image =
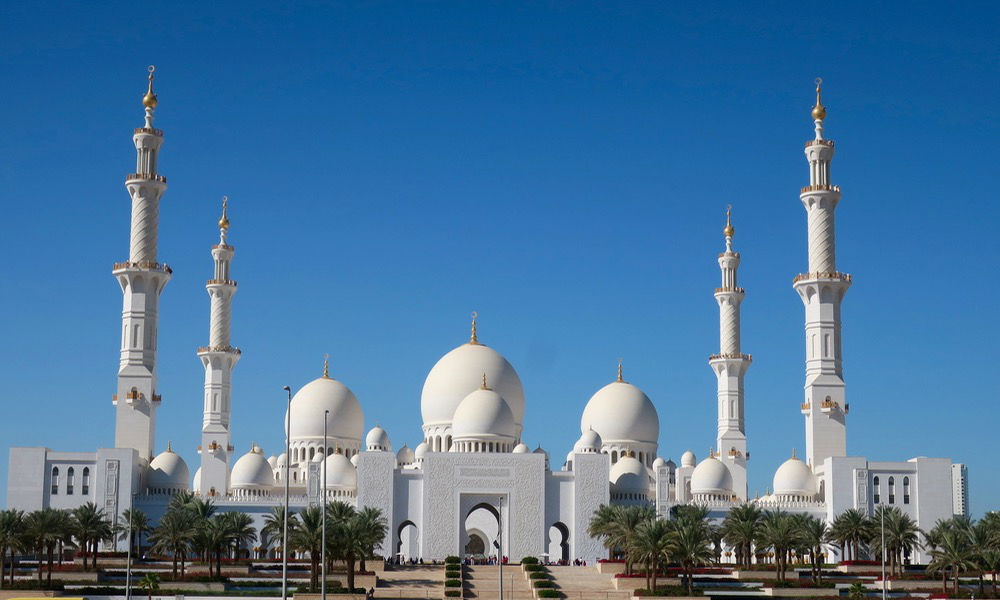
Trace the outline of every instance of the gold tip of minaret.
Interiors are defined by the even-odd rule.
[[[484,390],[488,390],[489,388],[487,385],[487,374],[484,372],[482,376],[482,384],[481,389]]]
[[[726,211],[726,225],[724,229],[724,237],[730,238],[734,236],[734,229],[731,222],[731,218],[732,206],[728,204]]]
[[[222,208],[222,215],[218,222],[219,229],[227,230],[230,226],[230,222],[227,216],[227,211],[228,197],[223,195]]]
[[[618,358],[617,380],[619,382],[623,382],[623,362],[622,358]]]
[[[155,66],[151,64],[148,68],[148,89],[142,100],[144,106],[149,109],[154,109],[156,106],[158,101],[153,89],[153,74],[155,70]]]
[[[797,458],[796,454],[796,450],[794,447],[792,450],[792,454],[791,458],[794,459],[796,459]]]
[[[816,78],[815,82],[816,84],[816,103],[812,110],[812,116],[814,120],[821,120],[825,119],[826,113],[826,109],[821,103],[821,90],[822,78]]]
[[[476,311],[473,311],[471,314],[472,319],[471,328],[470,344],[478,345],[479,344],[477,336],[477,319],[478,315]]]
[[[323,377],[328,379],[330,378],[329,373],[329,354],[326,354],[324,358]]]
[[[165,450],[169,453],[172,453],[172,444],[171,440],[168,440],[167,450]]]

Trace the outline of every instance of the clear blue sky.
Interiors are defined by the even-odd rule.
[[[845,193],[837,212],[839,268],[856,276],[843,310],[850,452],[881,461],[944,455],[969,465],[973,512],[1000,508],[997,421],[997,209],[998,4],[779,3],[770,5],[637,3],[388,3],[338,4],[131,2],[109,5],[9,3],[0,22],[0,194],[5,219],[0,244],[0,446],[45,444],[63,451],[111,445],[122,294],[109,269],[128,252],[129,201],[122,178],[135,167],[131,128],[141,125],[146,64],[157,65],[157,125],[166,131],[159,169],[170,181],[161,207],[160,258],[175,269],[160,306],[158,448],[171,441],[195,472],[204,374],[194,350],[207,342],[209,309],[206,293],[220,197],[230,195],[236,294],[233,341],[245,351],[235,373],[232,432],[240,454],[255,440],[270,454],[282,447],[283,384],[298,388],[321,374],[323,353],[363,403],[367,427],[381,422],[396,447],[420,442],[419,396],[424,377],[437,358],[467,339],[470,311],[480,311],[480,338],[507,356],[524,381],[528,405],[524,441],[544,444],[558,464],[579,434],[579,415],[591,394],[614,377],[617,357],[624,357],[626,378],[646,390],[660,411],[662,456],[676,459],[689,447],[702,458],[715,439],[715,379],[705,360],[718,349],[717,268],[724,205],[735,206],[736,246],[743,254],[743,350],[754,354],[746,395],[752,493],[769,486],[775,468],[803,443],[804,313],[790,280],[806,268],[805,214],[797,190],[809,180],[801,145],[812,136],[813,78],[824,77],[828,135],[838,143],[832,174]],[[6,456],[0,462],[0,499],[6,492]]]

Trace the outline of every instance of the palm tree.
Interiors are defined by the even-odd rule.
[[[5,561],[8,549],[11,554],[10,568],[11,572],[11,583],[13,586],[14,562],[15,551],[19,547],[24,525],[24,513],[18,510],[11,509],[0,511],[0,588],[3,588]]]
[[[57,545],[65,539],[68,520],[64,512],[50,508],[45,508],[31,513],[25,518],[24,527],[24,537],[30,547],[35,553],[38,561],[38,582],[41,587],[42,580],[42,566],[41,559],[42,555],[46,554],[48,571],[47,582],[50,587],[54,552]]]
[[[365,507],[358,511],[358,518],[360,522],[360,530],[363,536],[365,551],[360,557],[360,572],[366,572],[366,559],[374,555],[375,548],[379,546],[385,538],[388,528],[387,522],[380,509],[373,507]]]
[[[359,515],[356,513],[335,526],[335,533],[332,537],[328,535],[328,540],[333,540],[338,554],[346,562],[347,576],[347,589],[353,591],[355,586],[355,566],[357,559],[365,554],[368,549]]]
[[[79,542],[80,546],[83,551],[83,567],[87,570],[87,558],[88,552],[92,558],[92,566],[97,569],[97,555],[99,542],[112,536],[112,524],[106,515],[103,509],[99,509],[94,502],[88,502],[72,510],[72,526],[73,534]]]
[[[828,538],[828,528],[825,522],[818,518],[811,516],[807,516],[800,524],[799,536],[804,546],[807,548],[810,555],[812,566],[812,577],[814,582],[818,585],[821,581],[821,558],[823,551],[823,547]]]
[[[209,577],[212,577],[213,557],[215,564],[215,577],[221,577],[221,556],[230,543],[229,523],[220,515],[212,518],[206,523],[197,529],[195,536],[195,546],[207,560],[209,571]]]
[[[284,527],[284,518],[285,510],[284,505],[273,507],[270,513],[264,516],[264,525],[261,531],[261,535],[273,540],[277,540],[279,548],[283,547],[284,541],[283,537]],[[290,538],[298,523],[295,512],[290,512],[288,518],[288,527]]]
[[[984,594],[984,572],[990,568],[986,563],[985,557],[995,545],[995,539],[994,532],[990,530],[989,526],[981,521],[970,526],[966,531],[975,569],[977,573],[979,594],[981,598]]]
[[[930,572],[942,572],[942,592],[947,593],[946,580],[943,575],[946,571],[951,574],[953,581],[953,594],[958,595],[959,575],[962,571],[974,568],[975,563],[968,537],[961,529],[953,525],[947,526],[936,535],[938,544],[930,551],[931,561],[926,569]]]
[[[753,555],[753,544],[759,534],[762,510],[754,504],[745,503],[730,510],[723,522],[721,529],[723,540],[728,545],[734,549],[738,566],[749,568]]]
[[[859,509],[848,509],[836,517],[831,525],[831,538],[840,545],[842,550],[841,560],[857,560],[861,545],[868,537],[868,516]]]
[[[120,540],[124,540],[129,534],[129,530],[131,529],[131,537],[128,541],[131,547],[136,549],[135,555],[141,557],[142,555],[142,537],[143,533],[149,533],[151,528],[148,516],[139,509],[131,508],[123,511],[115,527]],[[131,527],[129,525],[131,520]]]
[[[247,513],[229,512],[221,515],[226,525],[230,543],[234,545],[234,559],[239,559],[239,552],[242,547],[252,545],[258,538],[257,532],[253,525],[253,518]]]
[[[188,550],[197,532],[198,526],[193,511],[182,509],[168,510],[150,536],[154,551],[172,556],[173,578],[177,578],[178,561],[180,561],[180,572],[183,577],[185,569],[185,562]]]
[[[776,580],[785,581],[785,571],[790,551],[799,544],[799,529],[796,522],[787,512],[780,511],[766,511],[762,518],[762,525],[758,542],[758,546],[771,548],[775,555],[776,567]]]
[[[147,591],[147,596],[148,600],[151,600],[152,594],[155,591],[159,590],[159,576],[154,573],[146,573],[138,583],[138,587],[143,590]]]
[[[634,555],[634,559],[645,563],[647,567],[646,574],[647,590],[652,591],[656,589],[657,574],[661,561],[669,560],[670,552],[673,547],[673,527],[664,519],[655,519],[640,523],[632,540],[630,551]]]
[[[614,548],[614,544],[611,538],[614,532],[613,519],[615,513],[613,505],[601,504],[595,511],[590,520],[588,526],[588,535],[593,538],[600,538],[607,549],[610,559]]]
[[[196,495],[192,492],[181,491],[174,494],[169,502],[166,512],[170,512],[175,510],[188,508],[196,498]]]
[[[321,507],[312,506],[300,512],[300,521],[295,530],[289,532],[289,538],[290,546],[299,551],[309,553],[311,563],[310,584],[313,591],[317,588],[320,555],[322,548],[322,518]]]
[[[704,522],[698,522],[687,518],[670,522],[673,530],[671,535],[670,556],[672,560],[679,563],[683,569],[689,595],[693,595],[693,569],[709,563],[713,557],[713,552],[708,528]]]

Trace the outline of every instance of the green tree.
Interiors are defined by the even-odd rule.
[[[139,588],[147,592],[147,599],[151,600],[153,592],[158,591],[159,587],[159,582],[160,580],[158,575],[154,573],[146,573],[138,583]]]
[[[722,524],[721,531],[724,542],[735,550],[737,566],[749,568],[752,562],[754,543],[759,535],[761,524],[762,509],[751,503],[745,503],[732,509],[727,515]]]
[[[151,534],[149,540],[152,544],[155,552],[172,555],[173,576],[176,580],[178,573],[178,561],[180,564],[180,573],[183,577],[185,570],[185,561],[192,542],[198,531],[198,523],[193,511],[182,508],[175,509],[166,512]]]
[[[693,595],[693,569],[710,563],[713,557],[713,551],[711,545],[711,539],[707,523],[696,521],[690,518],[671,521],[672,529],[670,554],[671,560],[679,563],[683,571],[689,595]]]
[[[828,528],[825,522],[818,518],[811,516],[806,516],[805,520],[799,523],[799,536],[803,544],[808,550],[811,560],[811,571],[813,582],[820,585],[822,577],[821,560],[823,552],[823,547],[828,539]]]
[[[97,560],[98,546],[101,540],[105,540],[112,536],[112,523],[108,518],[103,510],[98,508],[93,502],[88,502],[72,510],[72,531],[83,553],[83,566],[87,571],[87,558],[90,554],[93,568],[97,569]]]
[[[935,573],[942,573],[942,592],[947,593],[946,581],[944,577],[944,573],[949,573],[953,579],[953,594],[958,594],[960,573],[975,567],[974,557],[968,536],[961,526],[952,526],[945,526],[936,536],[937,544],[930,552],[931,560],[927,568],[928,572]]]
[[[385,538],[388,528],[388,524],[381,510],[374,507],[364,507],[358,511],[358,518],[360,522],[360,531],[363,537],[364,552],[360,557],[360,572],[366,572],[366,559],[374,556],[375,549],[380,545]]]
[[[794,518],[784,511],[766,511],[762,518],[762,525],[758,541],[758,547],[770,548],[774,553],[776,565],[776,577],[778,581],[786,581],[785,572],[790,551],[800,543],[800,530]]]
[[[299,523],[295,530],[289,532],[289,546],[295,550],[308,553],[310,557],[310,586],[314,592],[317,588],[318,582],[319,564],[322,546],[322,508],[312,505],[299,513]]]
[[[3,586],[5,561],[8,550],[11,556],[10,560],[11,584],[13,584],[15,552],[20,548],[24,525],[24,512],[13,509],[0,511],[0,590]]]
[[[646,564],[646,585],[648,591],[656,590],[657,575],[661,562],[669,560],[674,541],[674,529],[668,521],[661,519],[655,519],[640,523],[631,541],[632,547],[628,550],[633,554],[634,560]]]
[[[283,505],[272,507],[271,512],[264,516],[264,525],[261,530],[261,535],[273,540],[277,540],[277,548],[281,549],[283,545],[284,517],[285,509]],[[290,511],[288,521],[289,538],[298,524],[298,520],[295,513]]]
[[[239,559],[240,551],[243,547],[252,545],[258,538],[257,532],[253,525],[253,519],[249,514],[236,512],[228,512],[220,515],[225,523],[229,541],[233,546],[233,559]]]
[[[848,509],[836,517],[831,525],[831,539],[841,547],[841,560],[857,560],[863,542],[867,540],[869,535],[869,526],[867,514],[858,509]]]
[[[69,519],[63,511],[49,508],[31,512],[25,519],[24,532],[24,539],[28,542],[28,546],[36,553],[38,560],[38,584],[42,584],[42,566],[41,557],[45,555],[47,566],[47,585],[51,586],[52,569],[55,550],[59,544],[63,542],[68,534],[69,526]]]
[[[152,530],[148,516],[143,511],[133,508],[123,510],[123,512],[114,528],[117,533],[118,539],[123,540],[129,536],[129,532],[131,529],[131,536],[128,542],[134,550],[134,556],[142,557],[142,534],[148,533]]]

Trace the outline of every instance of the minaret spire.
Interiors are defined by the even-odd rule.
[[[823,124],[827,112],[820,99],[820,79],[816,79],[816,104],[811,112],[816,128],[816,138],[806,143],[805,152],[810,171],[810,184],[801,189],[800,199],[807,212],[808,234],[808,272],[795,277],[793,284],[805,305],[806,361],[805,397],[800,409],[806,420],[806,462],[815,469],[822,466],[827,457],[846,455],[846,415],[848,407],[845,398],[841,353],[841,302],[851,284],[851,275],[838,272],[835,257],[835,231],[834,212],[841,198],[840,187],[831,184],[830,166],[834,153],[834,141],[822,138]]]
[[[709,363],[717,377],[717,398],[718,426],[717,435],[718,457],[729,469],[733,479],[733,491],[742,501],[747,498],[746,462],[749,458],[745,433],[744,412],[744,378],[752,359],[750,355],[742,354],[740,344],[740,306],[745,295],[744,289],[738,286],[737,273],[741,255],[733,250],[733,239],[735,230],[732,224],[732,205],[726,208],[726,224],[723,230],[726,250],[717,257],[721,273],[721,287],[715,289],[714,295],[720,310],[720,352],[709,357]]]
[[[477,345],[479,344],[477,336],[477,321],[478,313],[474,310],[471,314],[472,319],[471,326],[470,344]]]
[[[113,265],[113,273],[123,292],[123,300],[120,359],[117,390],[113,401],[116,407],[115,448],[135,448],[143,461],[151,458],[155,446],[155,414],[161,398],[156,392],[157,384],[156,365],[159,297],[171,274],[169,266],[157,262],[158,224],[159,202],[166,188],[166,178],[157,173],[158,153],[163,140],[163,132],[152,127],[153,112],[158,100],[152,89],[152,75],[154,68],[149,67],[149,85],[143,100],[146,126],[134,129],[133,142],[137,152],[136,171],[126,176],[125,184],[131,199],[131,217],[129,259]]]
[[[236,250],[226,242],[230,222],[227,215],[228,197],[223,196],[222,216],[218,222],[220,233],[220,243],[212,247],[211,252],[213,259],[213,276],[206,284],[211,306],[209,346],[198,348],[197,352],[205,370],[202,443],[199,449],[201,456],[201,494],[207,494],[213,489],[215,494],[225,496],[228,492],[229,459],[233,448],[230,443],[231,399],[232,370],[240,358],[242,352],[230,344],[232,300],[237,288],[237,282],[231,279],[231,263]]]

